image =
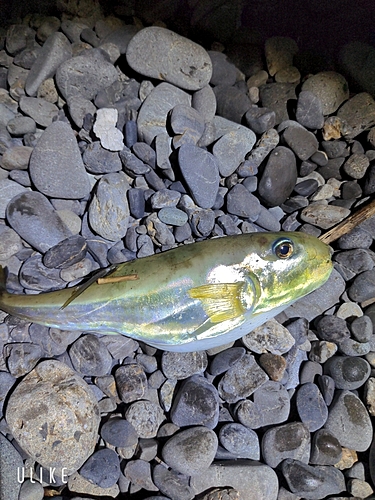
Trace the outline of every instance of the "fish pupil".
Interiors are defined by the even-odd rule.
[[[283,259],[287,258],[291,256],[293,252],[293,246],[291,242],[283,240],[283,241],[276,242],[274,246],[274,251],[277,257]]]

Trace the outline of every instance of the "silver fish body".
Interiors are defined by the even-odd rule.
[[[161,349],[175,351],[191,351],[207,349],[235,340],[276,315],[298,299],[319,287],[327,280],[332,269],[329,247],[314,237],[303,233],[253,233],[214,239],[183,246],[161,253],[119,265],[108,277],[113,278],[135,275],[137,279],[119,282],[93,283],[79,295],[74,287],[35,295],[18,295],[7,293],[4,284],[0,291],[0,309],[29,321],[66,330],[90,331],[105,334],[123,334]],[[73,294],[77,295],[66,307],[62,307]]]

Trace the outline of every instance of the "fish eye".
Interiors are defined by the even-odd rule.
[[[283,238],[276,241],[273,245],[273,251],[276,256],[281,259],[285,259],[290,257],[293,253],[294,250],[292,241],[288,239]]]

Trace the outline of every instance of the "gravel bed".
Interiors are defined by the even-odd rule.
[[[0,264],[8,270],[7,287],[10,292],[31,294],[73,286],[96,270],[205,239],[261,231],[300,231],[319,236],[372,199],[375,188],[375,104],[371,79],[356,66],[360,57],[374,60],[375,48],[349,44],[340,52],[341,73],[328,68],[318,72],[298,60],[298,44],[288,37],[268,38],[264,47],[235,42],[228,48],[218,43],[205,47],[152,20],[129,22],[115,16],[104,17],[94,2],[91,12],[78,13],[74,1],[57,17],[32,15],[0,32]],[[375,414],[375,252],[375,216],[333,243],[334,270],[326,284],[237,342],[207,351],[188,353],[163,352],[129,338],[67,331],[32,324],[0,312],[0,500],[111,498],[190,500],[272,500],[372,498],[375,476],[372,418]],[[348,83],[357,77],[365,91],[353,94]]]

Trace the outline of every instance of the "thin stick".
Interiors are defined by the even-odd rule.
[[[318,238],[324,243],[329,244],[344,235],[348,233],[359,224],[363,222],[375,214],[375,199],[372,202],[366,205],[361,209],[357,212],[353,214],[339,224],[322,235]]]
[[[99,285],[111,283],[117,283],[127,281],[131,281],[138,280],[139,276],[136,274],[130,274],[128,275],[116,277],[106,277],[100,278],[96,281]]]

